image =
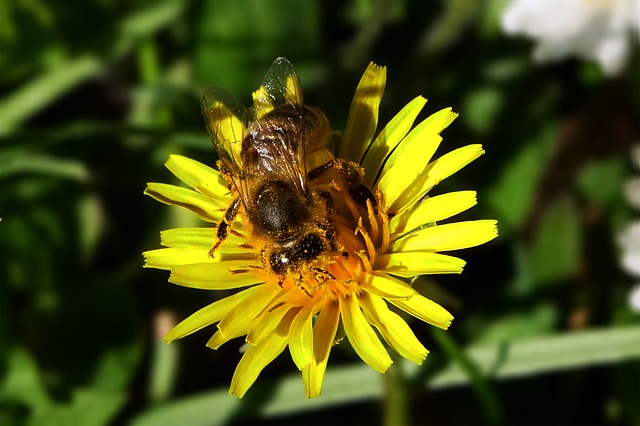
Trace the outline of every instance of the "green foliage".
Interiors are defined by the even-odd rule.
[[[394,417],[418,424],[486,424],[557,423],[639,424],[640,317],[626,303],[632,280],[620,269],[615,237],[634,215],[623,196],[622,185],[631,174],[629,148],[638,141],[638,43],[627,71],[617,78],[606,78],[595,65],[571,59],[544,66],[532,63],[530,40],[509,38],[499,29],[503,1],[464,1],[352,0],[341,2],[279,0],[137,1],[102,0],[90,2],[11,0],[0,2],[0,402],[2,425],[212,424],[254,422],[269,424],[381,423],[377,402],[392,388],[410,410]],[[477,190],[479,206],[464,214],[465,219],[499,219],[500,237],[487,245],[457,254],[468,262],[461,276],[419,280],[415,286],[448,308],[456,316],[450,332],[429,334],[417,320],[411,326],[432,353],[421,367],[397,361],[392,384],[356,360],[345,344],[333,350],[321,399],[305,400],[299,374],[285,353],[241,401],[228,395],[227,388],[239,356],[233,342],[215,352],[204,347],[212,329],[167,346],[160,339],[169,326],[210,302],[213,295],[171,287],[162,271],[143,270],[141,252],[159,246],[159,230],[199,224],[191,213],[164,207],[141,195],[147,181],[176,182],[162,166],[171,153],[188,155],[213,167],[216,158],[200,115],[199,98],[206,84],[219,85],[246,103],[277,55],[291,59],[301,79],[307,102],[323,109],[337,130],[343,130],[355,86],[370,59],[388,67],[389,80],[379,116],[385,122],[417,95],[428,97],[427,113],[449,106],[462,115],[445,133],[440,154],[470,143],[482,143],[487,155],[442,184],[449,190]]]

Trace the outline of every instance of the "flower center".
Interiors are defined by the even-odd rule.
[[[389,228],[387,211],[382,194],[377,192],[375,199],[367,199],[364,205],[355,201],[345,190],[342,206],[331,218],[339,247],[339,251],[331,251],[320,257],[319,265],[296,279],[290,276],[287,280],[298,287],[309,296],[329,297],[333,299],[359,292],[360,288],[359,282],[364,272],[372,273],[376,257],[384,253],[389,245]]]

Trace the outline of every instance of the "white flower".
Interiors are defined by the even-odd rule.
[[[558,60],[566,56],[576,56],[597,61],[608,76],[620,72],[625,64],[632,41],[632,28],[638,30],[639,24],[640,0],[512,0],[502,14],[502,27],[504,32],[510,35],[522,34],[538,41],[532,56],[539,63]],[[637,41],[637,32],[633,36],[634,42]]]
[[[634,221],[626,227],[624,231],[619,235],[618,242],[622,249],[622,254],[621,263],[623,268],[630,274],[636,277],[640,278],[640,221]]]
[[[623,232],[618,235],[618,243],[622,250],[621,265],[628,273],[637,278],[640,278],[640,220],[635,220],[628,225]],[[636,176],[628,179],[624,184],[623,189],[628,200],[632,206],[640,211],[640,177]],[[640,282],[629,292],[629,304],[632,310],[640,312]],[[631,156],[634,167],[640,171],[640,144],[632,146]]]
[[[640,176],[636,176],[628,179],[625,183],[623,188],[626,198],[633,208],[640,210]],[[640,144],[633,146],[631,155],[633,164],[636,169],[640,171]]]
[[[640,312],[640,284],[636,284],[632,289],[629,294],[629,304],[632,310],[639,312]]]

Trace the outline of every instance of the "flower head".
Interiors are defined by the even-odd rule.
[[[327,220],[321,233],[330,242],[300,266],[277,274],[268,263],[275,246],[261,233],[253,211],[247,211],[246,202],[238,203],[237,216],[229,221],[228,208],[238,196],[239,178],[222,159],[222,172],[187,158],[173,154],[165,165],[191,189],[150,182],[145,193],[162,202],[187,208],[208,223],[230,225],[230,235],[210,254],[217,232],[214,227],[171,229],[160,234],[164,248],[145,252],[146,267],[171,270],[170,281],[179,285],[209,290],[241,289],[205,307],[185,319],[165,336],[167,343],[215,323],[218,328],[206,345],[214,349],[243,335],[248,345],[234,373],[229,393],[242,397],[265,367],[288,346],[294,362],[302,374],[306,396],[319,397],[328,360],[340,323],[355,352],[373,369],[384,373],[393,362],[383,342],[404,357],[420,365],[428,353],[395,308],[439,328],[448,329],[453,317],[444,308],[415,291],[409,279],[424,274],[461,273],[465,261],[442,253],[483,244],[497,236],[496,220],[438,223],[476,205],[476,192],[463,191],[431,196],[433,187],[484,153],[480,145],[468,145],[431,160],[441,141],[440,133],[458,116],[448,108],[435,113],[412,129],[414,121],[427,100],[419,96],[402,109],[375,137],[379,107],[386,81],[386,69],[371,63],[366,70],[356,90],[336,157],[324,146],[306,150],[307,190],[325,194],[326,204],[320,210]],[[222,104],[212,108],[208,102],[210,132],[219,145],[256,130],[240,118],[240,110]],[[265,84],[254,95],[253,118],[259,118],[275,109],[272,84]],[[294,74],[280,81],[284,95],[302,98]]]

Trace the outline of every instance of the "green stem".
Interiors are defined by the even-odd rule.
[[[137,55],[138,65],[140,70],[142,82],[146,85],[154,85],[158,83],[160,79],[159,65],[157,48],[154,42],[151,38],[147,38],[141,42],[137,50]]]
[[[498,398],[487,379],[476,363],[466,354],[462,350],[455,342],[452,338],[447,335],[444,331],[438,330],[433,330],[432,334],[434,338],[448,357],[458,364],[466,375],[480,403],[483,413],[488,424],[500,424],[504,423],[504,416]]]
[[[395,362],[384,375],[385,394],[384,397],[384,425],[389,426],[403,426],[409,424],[409,405],[407,383],[399,362]]]

